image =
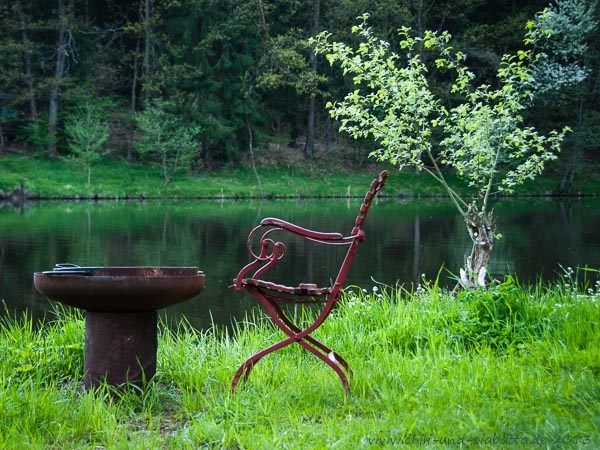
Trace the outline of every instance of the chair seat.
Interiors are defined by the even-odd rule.
[[[332,291],[332,287],[319,287],[315,284],[307,283],[302,283],[295,287],[292,287],[266,281],[250,278],[246,278],[242,280],[242,285],[247,286],[254,286],[261,289],[290,295],[307,296],[318,296],[329,295]]]

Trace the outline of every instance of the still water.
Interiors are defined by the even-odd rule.
[[[43,317],[52,303],[34,290],[32,272],[51,269],[56,263],[72,263],[84,266],[197,266],[206,273],[206,288],[197,298],[167,309],[164,314],[176,320],[184,315],[194,327],[205,329],[213,324],[226,325],[243,318],[247,310],[256,304],[251,299],[228,288],[239,269],[248,262],[246,239],[249,230],[265,216],[275,216],[315,230],[350,232],[361,199],[328,199],[322,200],[236,201],[56,202],[31,203],[22,208],[0,205],[0,297],[10,313],[26,311],[36,317]],[[356,258],[347,283],[369,289],[378,283],[389,285],[418,283],[421,278],[435,279],[439,272],[442,283],[454,285],[449,272],[457,273],[470,247],[463,223],[446,199],[414,200],[382,199],[372,206],[365,228],[366,239]],[[560,277],[562,267],[583,267],[600,268],[600,199],[559,200],[530,199],[500,200],[494,207],[497,229],[504,237],[495,244],[490,271],[497,276],[511,272],[524,282]],[[295,247],[290,272],[279,275],[286,279],[326,281],[335,276],[339,263],[332,254],[298,243]]]

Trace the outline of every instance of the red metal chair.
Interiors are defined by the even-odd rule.
[[[309,230],[277,218],[265,218],[249,234],[247,243],[249,252],[253,260],[240,270],[232,286],[238,292],[244,289],[260,301],[274,323],[287,335],[285,339],[255,353],[240,366],[233,379],[231,389],[233,393],[241,377],[246,380],[255,364],[266,355],[296,342],[330,366],[339,376],[347,393],[350,393],[348,377],[351,373],[348,363],[339,355],[310,335],[324,322],[340,298],[344,283],[359,245],[365,239],[362,227],[372,201],[384,185],[388,175],[387,171],[382,171],[377,179],[373,181],[361,207],[353,228],[349,236],[344,236],[340,233],[326,233]],[[336,278],[331,286],[321,287],[311,283],[301,283],[294,287],[264,280],[263,275],[283,259],[286,253],[286,245],[277,234],[282,232],[294,234],[305,240],[331,246],[347,246],[348,248]],[[296,325],[284,310],[285,304],[323,304],[322,309],[312,324],[303,329]],[[253,244],[258,237],[258,253],[254,251]]]

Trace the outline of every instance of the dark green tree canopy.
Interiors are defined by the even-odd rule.
[[[349,32],[357,17],[368,12],[378,37],[394,46],[402,40],[397,31],[406,25],[422,36],[425,30],[452,33],[455,48],[466,55],[468,66],[477,68],[478,83],[492,82],[504,54],[515,52],[521,45],[526,23],[548,5],[559,12],[585,5],[585,21],[582,32],[598,23],[599,13],[596,0],[496,0],[387,0],[375,2],[364,0],[343,0],[332,2],[321,0],[186,0],[0,0],[0,46],[2,53],[0,68],[0,125],[4,142],[29,142],[28,150],[45,155],[46,146],[60,155],[69,153],[64,129],[72,106],[108,98],[112,99],[109,145],[115,157],[137,157],[132,151],[135,127],[132,114],[140,111],[156,97],[166,101],[186,125],[198,128],[197,169],[242,164],[250,141],[257,148],[272,142],[295,145],[308,137],[329,142],[334,129],[325,109],[326,102],[341,98],[350,81],[315,55],[307,39],[326,29],[336,40],[356,44],[356,37]],[[574,101],[538,101],[525,118],[542,130],[567,124],[573,128],[577,156],[569,163],[570,152],[563,152],[561,163],[576,175],[580,164],[596,160],[598,104],[598,32],[581,33],[585,48],[572,62],[585,69],[586,79],[571,88],[577,94],[567,96],[585,106],[583,115],[573,116]],[[449,81],[440,70],[428,73],[430,86],[450,105],[456,100],[449,91]],[[566,39],[562,48],[550,43],[545,49],[551,59],[576,42]],[[336,141],[346,146],[352,145],[339,136]],[[369,142],[359,144],[367,155]],[[542,73],[552,76],[551,69]]]

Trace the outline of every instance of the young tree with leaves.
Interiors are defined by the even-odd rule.
[[[196,127],[186,125],[180,117],[170,112],[166,103],[158,98],[147,105],[144,111],[135,114],[139,135],[134,144],[135,149],[145,160],[159,162],[163,170],[164,181],[167,185],[177,172],[190,169],[193,159],[197,154],[199,146],[197,140],[200,130]]]
[[[388,43],[375,37],[367,24],[368,14],[352,30],[363,38],[356,49],[340,42],[332,42],[330,33],[321,33],[316,40],[318,52],[325,55],[331,64],[339,63],[345,75],[353,77],[354,89],[341,101],[327,104],[332,116],[341,122],[341,129],[356,138],[372,138],[381,146],[370,155],[398,166],[415,166],[430,175],[444,187],[455,207],[464,220],[473,245],[464,267],[460,269],[462,285],[470,287],[485,285],[488,264],[496,236],[490,199],[495,193],[512,192],[515,187],[539,175],[548,161],[555,159],[565,132],[552,131],[547,137],[524,125],[523,113],[531,100],[531,72],[529,65],[534,55],[532,50],[521,50],[515,55],[505,55],[497,72],[497,86],[477,85],[473,74],[465,64],[466,56],[450,47],[450,34],[425,31],[422,37],[413,37],[410,28],[400,29],[400,53],[393,51]],[[451,92],[455,99],[452,106],[446,105],[430,85],[427,74],[434,69],[452,75]],[[451,188],[446,179],[447,170],[454,171],[467,182],[471,194],[464,197]],[[530,21],[526,42],[529,46],[535,42],[534,23]],[[423,51],[428,53],[429,67],[423,60]],[[434,142],[433,133],[442,138]]]
[[[69,147],[75,159],[79,161],[86,167],[88,188],[91,184],[91,165],[102,158],[103,147],[110,135],[110,130],[99,110],[90,103],[86,103],[85,105],[80,107],[72,114],[67,117],[65,128]]]

